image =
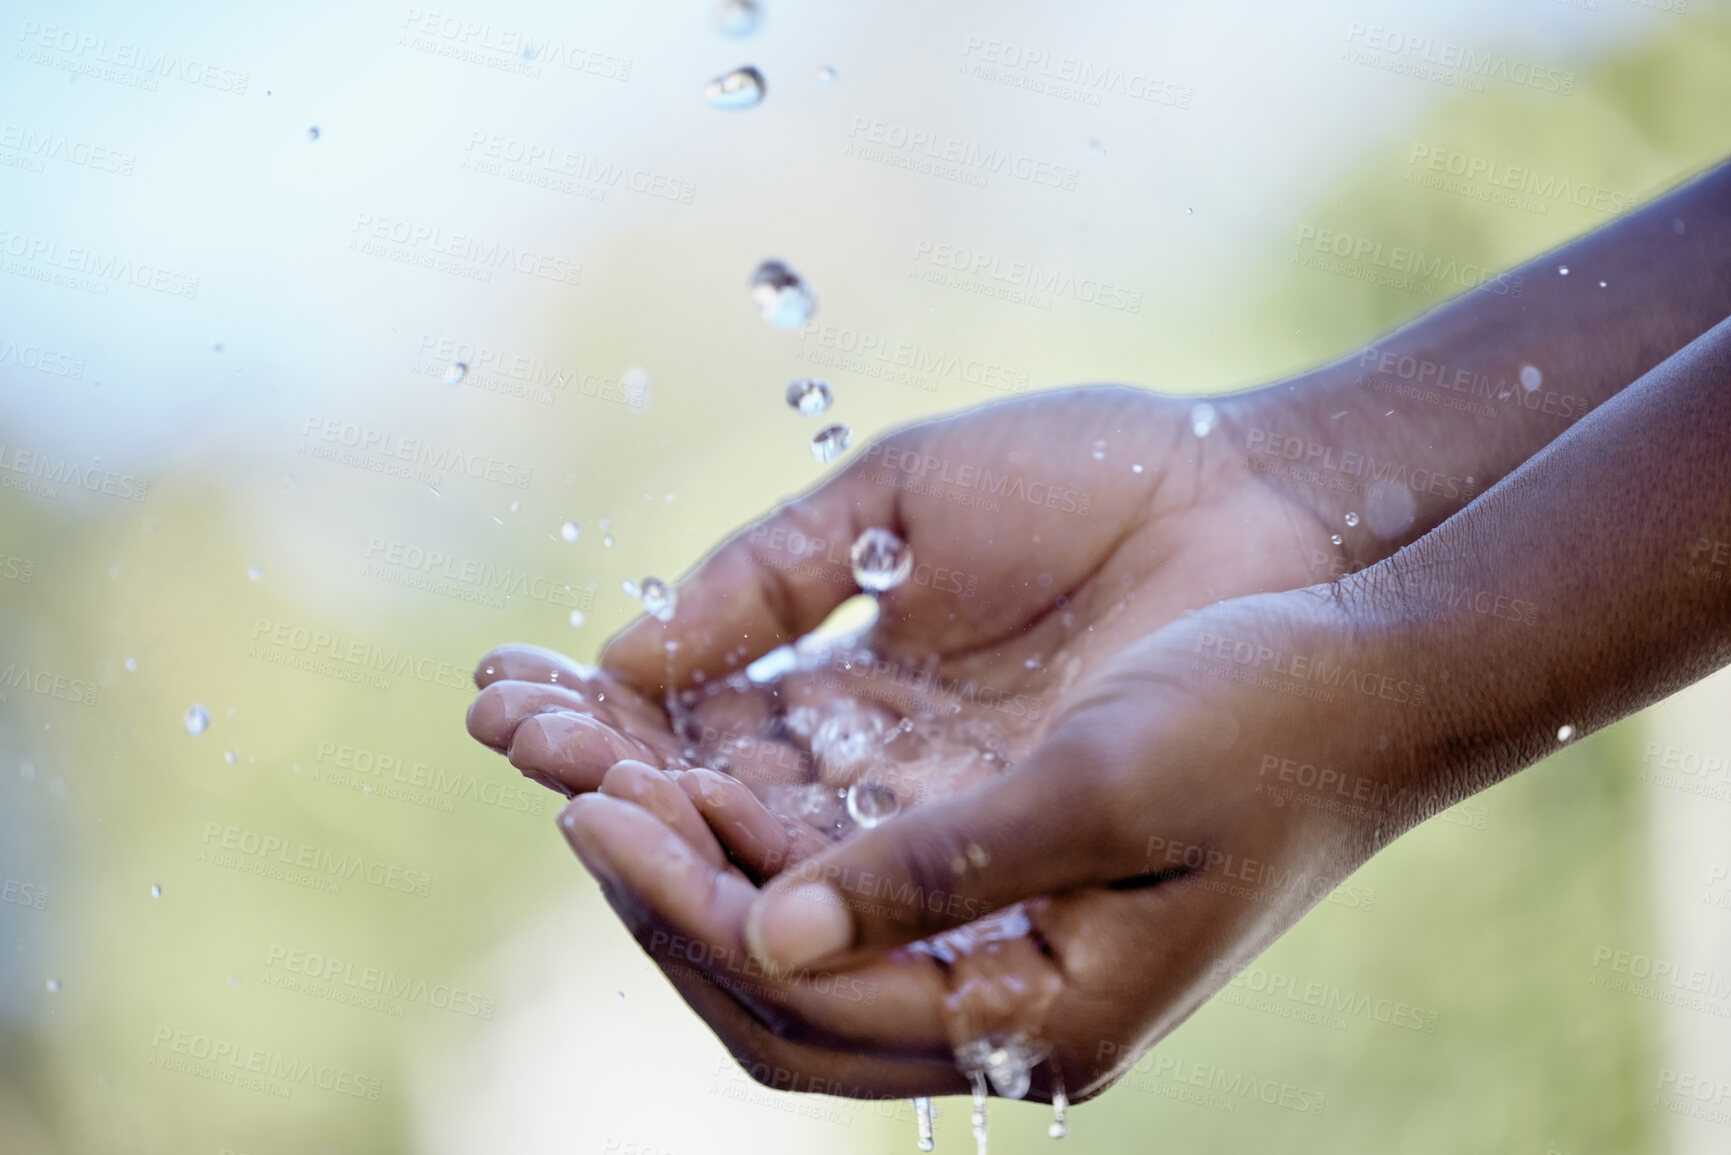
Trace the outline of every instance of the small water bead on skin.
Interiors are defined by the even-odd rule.
[[[1543,374],[1537,367],[1530,365],[1523,365],[1519,372],[1519,380],[1522,387],[1528,392],[1533,392],[1541,387],[1543,380]]]
[[[1338,533],[1335,533],[1330,536],[1331,543],[1337,546],[1342,545],[1344,540],[1342,535]]]
[[[863,782],[857,782],[848,787],[845,800],[848,815],[858,826],[869,829],[887,822],[899,813],[900,800],[894,791],[882,786]]]
[[[1097,440],[1093,443],[1091,455],[1093,459],[1097,461],[1104,460],[1106,456],[1106,442],[1102,440]]]
[[[891,530],[873,526],[862,532],[850,547],[850,558],[854,579],[861,589],[871,593],[883,593],[902,585],[911,574],[914,562],[912,548]]]
[[[1359,515],[1355,512],[1348,511],[1344,519],[1345,523],[1349,528],[1358,526],[1359,521]]]
[[[210,720],[208,710],[201,704],[196,704],[187,710],[184,716],[184,726],[187,733],[193,736],[198,736],[205,732],[208,727]]]
[[[749,283],[752,300],[765,320],[778,327],[795,330],[803,328],[816,309],[815,294],[796,271],[781,260],[764,260],[754,271]]]
[[[766,85],[762,74],[754,67],[746,66],[734,70],[710,81],[705,86],[703,95],[707,103],[713,108],[724,110],[742,110],[751,108],[761,103],[766,93]]]
[[[641,598],[645,612],[658,621],[665,623],[671,621],[675,615],[678,600],[676,591],[658,578],[646,577],[641,586]]]
[[[1557,740],[1561,743],[1567,743],[1573,738],[1575,731],[1572,725],[1565,724],[1558,729],[1557,734]]]
[[[1200,438],[1208,436],[1217,423],[1217,411],[1209,402],[1199,402],[1192,406],[1190,414],[1190,422],[1193,433]]]
[[[851,428],[843,424],[832,424],[819,431],[812,439],[810,447],[814,460],[821,464],[830,464],[851,446],[852,440]]]
[[[785,393],[787,404],[804,416],[815,417],[823,414],[830,408],[833,398],[831,387],[823,380],[799,378],[789,383]]]
[[[446,368],[442,376],[442,383],[447,386],[455,386],[461,384],[467,374],[469,367],[466,362],[456,361]]]
[[[735,37],[747,36],[756,31],[761,21],[762,14],[759,5],[753,0],[721,0],[714,9],[713,20],[716,30],[725,35]]]

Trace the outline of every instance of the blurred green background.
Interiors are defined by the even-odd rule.
[[[0,1150],[38,1153],[708,1152],[912,1150],[908,1108],[781,1096],[752,1085],[641,957],[553,829],[554,801],[465,737],[466,671],[494,643],[529,639],[587,658],[637,609],[620,582],[683,571],[724,531],[819,476],[781,390],[790,376],[825,376],[858,446],[891,425],[1001,397],[977,378],[1032,388],[1114,379],[1187,394],[1243,388],[1331,358],[1462,290],[1444,279],[1390,286],[1295,262],[1301,230],[1327,228],[1502,269],[1612,218],[1558,195],[1499,202],[1483,179],[1427,187],[1417,147],[1523,167],[1627,207],[1731,152],[1731,8],[1683,0],[1106,8],[1082,14],[1051,5],[765,4],[757,31],[730,39],[707,4],[421,7],[22,4],[5,2],[0,27],[0,477]],[[1672,1110],[1663,1071],[1731,1081],[1725,1016],[1605,988],[1601,952],[1625,950],[1731,975],[1731,915],[1715,897],[1731,804],[1643,779],[1653,748],[1731,749],[1720,681],[1573,748],[1406,837],[1317,910],[1104,1098],[1076,1110],[1066,1150],[1589,1153],[1731,1150],[1731,1127]],[[1485,79],[1475,91],[1355,59],[1354,31],[1370,24],[1538,64],[1572,77],[1567,94]],[[922,254],[943,243],[1125,287],[1136,312],[1061,297],[1021,304],[918,279]],[[882,130],[1013,151],[1073,180],[950,179],[865,147]],[[744,282],[771,255],[803,271],[818,293],[817,330],[788,334],[758,320]],[[746,62],[768,77],[768,99],[744,113],[705,107],[702,82]],[[994,1151],[1047,1149],[1044,1108],[997,1105]],[[1305,1091],[1312,1114],[1208,1090],[1212,1074]],[[1041,88],[1028,80],[1069,60],[1122,80]],[[966,1106],[947,1103],[939,1150],[967,1150]],[[907,345],[937,369],[905,371],[884,351]],[[634,368],[653,383],[633,405],[618,381]],[[484,259],[508,245],[529,272]]]

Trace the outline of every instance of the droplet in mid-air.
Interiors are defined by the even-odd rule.
[[[320,130],[317,125],[309,126],[307,132],[309,141],[315,142],[320,138],[321,134]]]
[[[837,70],[831,66],[826,65],[819,68],[817,76],[820,82],[826,84],[832,84],[836,82],[838,78]]]
[[[150,889],[152,898],[160,898],[162,893],[162,887],[158,884],[152,884]]]
[[[195,704],[186,711],[184,718],[184,724],[187,734],[195,736],[203,734],[208,727],[210,719],[208,711],[202,704]]]
[[[1344,518],[1345,524],[1349,527],[1356,527],[1359,523],[1359,515],[1355,512],[1349,511]]]
[[[641,586],[641,598],[645,611],[652,617],[664,623],[673,620],[677,607],[677,594],[675,590],[656,577],[646,577]]]
[[[766,260],[757,267],[749,281],[753,301],[766,321],[783,328],[798,329],[805,325],[815,310],[815,297],[810,288],[790,266],[778,260]]]
[[[60,981],[56,978],[51,977],[46,980],[46,988],[49,993],[57,993],[61,991],[62,985]]]
[[[129,672],[135,672],[137,668],[137,663],[135,658],[129,657],[123,660],[124,668]]]
[[[1570,272],[1568,265],[1562,265],[1557,268],[1560,276],[1568,276]]]
[[[248,573],[250,580],[256,582],[262,580],[264,573],[263,567],[256,563],[249,566]]]
[[[237,764],[239,756],[237,751],[233,750],[227,750],[224,756],[226,762],[231,765]]]
[[[1103,155],[1107,152],[1103,141],[1097,136],[1090,136],[1085,139],[1084,145],[1087,152],[1091,155]]]
[[[790,381],[785,394],[787,404],[805,416],[812,417],[819,416],[829,409],[834,396],[829,385],[822,380],[801,378]]]
[[[1336,533],[1331,535],[1330,539],[1332,543],[1337,546],[1343,544],[1343,535]]]
[[[625,579],[621,581],[621,590],[628,596],[634,598],[641,598],[641,590],[637,583],[629,579]]]
[[[567,543],[575,543],[580,537],[580,525],[573,521],[565,521],[560,528],[560,538]]]
[[[1190,414],[1190,422],[1193,433],[1198,437],[1207,437],[1217,423],[1217,411],[1209,402],[1199,402],[1192,406]]]
[[[850,558],[854,579],[862,589],[874,593],[885,592],[903,584],[911,574],[914,561],[912,548],[892,531],[878,526],[863,531],[850,547]]]
[[[913,1100],[915,1110],[918,1135],[918,1149],[923,1152],[929,1152],[935,1149],[932,1102],[930,1098],[920,1097]]]
[[[814,459],[823,465],[832,462],[850,447],[852,442],[852,431],[847,425],[836,424],[825,427],[812,438],[811,449]]]
[[[756,68],[747,66],[732,71],[710,81],[704,88],[704,98],[711,107],[726,110],[739,110],[755,107],[765,97],[766,87],[763,76]]]
[[[1062,1088],[1054,1089],[1051,1102],[1053,1110],[1053,1120],[1048,1127],[1049,1138],[1058,1139],[1064,1138],[1067,1134],[1067,1115],[1068,1099]]]
[[[1097,440],[1093,443],[1092,450],[1092,458],[1095,460],[1104,460],[1106,455],[1106,442],[1103,440]]]
[[[899,812],[900,799],[893,791],[881,786],[857,781],[848,787],[846,795],[846,807],[849,817],[860,826],[866,828],[875,827],[892,818]]]
[[[716,29],[724,35],[739,37],[747,36],[756,31],[762,18],[761,7],[753,0],[720,0],[714,11],[713,19]]]
[[[570,613],[568,619],[571,626],[575,628],[581,628],[586,622],[586,616],[582,610],[578,609],[573,609]]]
[[[1557,738],[1559,742],[1568,742],[1573,738],[1575,731],[1573,725],[1565,724],[1558,729],[1557,734]]]
[[[446,368],[442,376],[442,383],[448,386],[455,386],[461,383],[465,378],[469,368],[466,362],[456,361]]]
[[[1525,390],[1529,392],[1535,391],[1541,387],[1543,380],[1542,371],[1533,365],[1523,365],[1519,372],[1520,383]]]

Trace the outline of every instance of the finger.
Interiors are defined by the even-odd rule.
[[[701,767],[681,775],[677,783],[735,862],[757,881],[772,877],[789,866],[826,849],[832,844],[819,833],[774,813],[744,783],[728,775]]]
[[[601,794],[632,802],[648,811],[685,839],[688,845],[711,867],[721,869],[727,865],[727,857],[716,837],[688,796],[667,773],[640,761],[624,760],[613,765],[605,774],[600,785]]]
[[[527,718],[517,728],[506,754],[512,765],[531,777],[550,779],[564,787],[568,793],[579,794],[598,790],[609,768],[626,759],[662,764],[665,751],[621,734],[590,716],[572,713],[548,713]]]
[[[863,529],[878,525],[903,533],[896,520],[896,490],[866,483],[858,461],[831,480],[734,535],[677,585],[677,609],[670,623],[641,617],[610,643],[603,654],[603,666],[621,673],[632,685],[658,698],[670,673],[675,685],[686,685],[698,671],[707,679],[726,675],[781,644],[807,634],[846,598],[858,592],[846,563],[825,559],[843,557]],[[668,641],[679,643],[671,655],[665,647]]]
[[[508,748],[517,726],[528,717],[554,710],[593,712],[597,704],[592,696],[577,687],[559,686],[512,680],[492,683],[481,690],[469,707],[465,721],[470,735],[483,744],[502,752]]]
[[[670,828],[642,808],[601,794],[577,798],[562,812],[561,822],[574,849],[595,874],[609,881],[609,900],[653,955],[665,955],[702,971],[785,1037],[849,1044],[921,1058],[949,1055],[949,1043],[935,1009],[942,996],[941,976],[930,960],[917,957],[878,958],[845,971],[764,968],[752,960],[743,945],[744,917],[758,891],[737,871],[708,864]]]
[[[491,651],[478,664],[474,677],[477,687],[484,688],[496,681],[511,680],[541,682],[588,679],[594,675],[596,669],[544,647],[525,644],[510,644]],[[549,679],[555,671],[560,675],[557,679]]]
[[[1125,873],[1124,837],[1114,834],[1130,820],[1102,786],[1101,760],[1117,756],[1095,741],[1059,734],[1017,767],[977,789],[907,812],[881,826],[864,831],[773,881],[752,909],[746,937],[754,954],[768,963],[794,967],[827,964],[861,951],[879,951],[927,937],[1029,897],[1058,893],[1075,886],[1108,882]]]

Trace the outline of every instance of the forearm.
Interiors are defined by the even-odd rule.
[[[1420,793],[1442,807],[1538,760],[1564,743],[1625,716],[1731,662],[1731,320],[1726,320],[1587,416],[1466,510],[1414,545],[1333,587],[1336,598],[1378,653],[1427,687],[1429,708],[1402,721],[1389,752],[1391,773],[1421,785]]]
[[[1336,364],[1272,388],[1231,399],[1229,428],[1242,450],[1275,485],[1298,491],[1343,538],[1337,573],[1369,566],[1438,525],[1618,392],[1731,313],[1731,163],[1726,163],[1625,217],[1474,290]],[[1400,528],[1406,498],[1394,484],[1412,494],[1410,523]],[[1348,512],[1358,514],[1358,526],[1346,525]]]

